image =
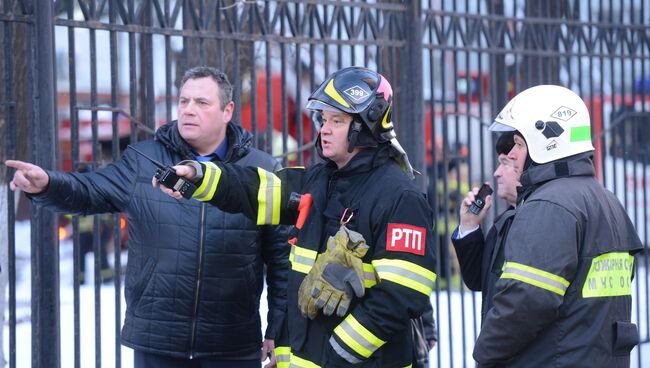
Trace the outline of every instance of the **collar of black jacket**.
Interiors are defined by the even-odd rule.
[[[543,164],[530,166],[527,170],[522,173],[520,181],[523,186],[517,187],[518,196],[517,203],[526,198],[539,186],[547,182],[558,178],[576,176],[595,176],[595,170],[593,162],[593,152],[585,152],[563,159]]]
[[[177,127],[177,121],[173,121],[160,127],[156,132],[155,139],[171,150],[178,153],[184,159],[194,160],[194,155],[191,146],[181,137]],[[229,144],[228,151],[226,155],[225,162],[235,161],[247,154],[252,144],[252,134],[247,131],[240,126],[232,122],[227,125],[226,136]]]
[[[336,164],[332,161],[330,161],[326,164],[334,171],[334,175],[339,176],[345,176],[354,175],[372,170],[374,168],[386,164],[387,161],[391,159],[390,152],[390,146],[386,144],[382,144],[377,147],[369,148],[365,148],[352,157],[350,161],[345,166],[340,169],[336,170]]]

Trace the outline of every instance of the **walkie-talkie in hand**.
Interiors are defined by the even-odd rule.
[[[173,168],[170,166],[165,165],[151,158],[142,152],[130,145],[126,148],[130,148],[154,164],[157,168],[154,175],[158,182],[171,189],[180,193],[185,199],[191,199],[193,194],[197,188],[192,182],[186,180],[182,177],[178,176]]]
[[[475,215],[478,215],[485,205],[485,198],[493,193],[492,188],[488,184],[484,183],[480,188],[478,193],[469,208],[469,211]]]

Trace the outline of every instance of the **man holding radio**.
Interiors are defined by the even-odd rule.
[[[512,222],[521,172],[515,165],[515,161],[507,156],[514,145],[514,134],[510,132],[505,132],[497,139],[496,150],[498,157],[498,166],[494,173],[497,183],[497,196],[506,201],[509,207],[495,219],[494,223],[485,236],[480,226],[492,205],[492,196],[485,197],[485,206],[477,215],[469,211],[478,191],[478,187],[467,194],[460,207],[460,225],[453,234],[451,239],[455,248],[464,282],[471,291],[482,291],[482,301],[481,316],[483,320],[487,312],[492,306],[492,301],[495,291],[495,285],[501,274],[503,263],[503,248],[508,229]]]

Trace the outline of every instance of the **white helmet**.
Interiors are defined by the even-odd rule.
[[[536,163],[541,164],[567,157],[580,153],[594,150],[591,140],[590,121],[589,112],[583,100],[575,93],[567,88],[555,85],[539,85],[525,90],[516,95],[503,109],[497,116],[490,127],[491,131],[518,131],[525,138],[530,158]]]

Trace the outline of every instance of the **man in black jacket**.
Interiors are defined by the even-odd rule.
[[[126,315],[122,332],[122,343],[134,349],[136,368],[195,367],[223,368],[260,367],[260,348],[263,360],[274,348],[274,341],[285,318],[288,259],[287,232],[285,228],[274,226],[259,226],[242,214],[225,213],[215,207],[195,201],[180,202],[151,187],[151,175],[156,171],[154,164],[128,148],[117,162],[95,172],[87,173],[66,173],[44,170],[37,166],[19,161],[7,161],[7,165],[17,169],[11,184],[12,190],[19,188],[28,193],[36,205],[45,205],[57,211],[87,215],[108,212],[125,212],[129,222],[129,252],[125,283]],[[140,142],[135,147],[163,164],[173,164],[184,159],[227,162],[243,166],[259,166],[271,171],[278,169],[280,165],[268,154],[251,147],[251,134],[230,122],[233,112],[232,87],[224,73],[210,67],[197,67],[187,71],[182,81],[179,96],[179,119],[157,129],[155,140]],[[268,326],[262,344],[259,302],[263,287],[264,264],[268,289]],[[273,356],[270,365],[276,364]]]
[[[492,202],[491,196],[487,196],[485,206],[477,216],[468,211],[478,192],[478,188],[474,188],[463,200],[459,209],[460,217],[460,225],[454,232],[452,236],[452,242],[455,248],[464,282],[471,291],[482,291],[482,302],[481,315],[483,319],[487,311],[491,308],[496,282],[501,274],[501,268],[503,264],[503,253],[501,249],[507,229],[512,220],[517,194],[516,188],[520,185],[519,180],[521,173],[512,159],[508,158],[508,154],[514,145],[514,133],[506,132],[499,137],[496,144],[496,152],[498,156],[498,166],[494,173],[497,183],[497,196],[508,203],[509,208],[496,218],[485,238],[480,226],[490,209]]]

